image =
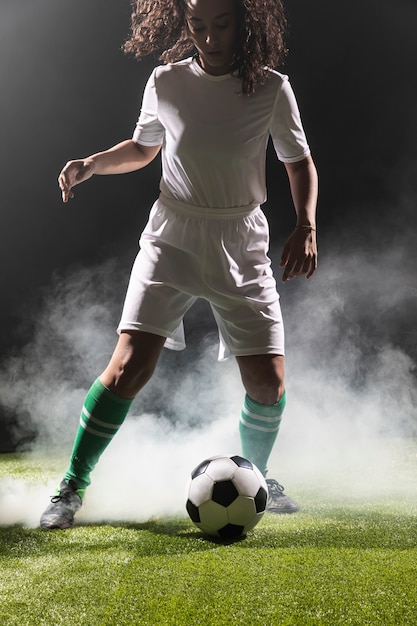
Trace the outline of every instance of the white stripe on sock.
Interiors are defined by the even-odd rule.
[[[270,417],[266,417],[252,412],[250,411],[245,407],[244,406],[243,411],[247,416],[257,420],[258,421],[270,423],[279,423],[281,420],[281,416]]]
[[[112,439],[113,438],[115,433],[113,434],[109,434],[101,432],[92,428],[85,423],[81,418],[80,420],[80,424],[84,430],[85,430],[91,434],[104,438],[108,439]]]
[[[87,410],[85,406],[83,406],[82,412],[88,420],[99,426],[102,426],[106,428],[113,429],[117,431],[119,429],[120,425],[121,424],[114,424],[105,422],[100,420],[95,417]]]
[[[252,423],[247,421],[241,415],[240,421],[242,424],[248,428],[260,431],[267,432],[276,432],[279,430],[280,426],[280,422],[274,427],[265,427],[258,425],[256,425]]]

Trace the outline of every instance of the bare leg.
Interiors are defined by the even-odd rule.
[[[270,405],[274,404],[280,400],[284,393],[285,388],[284,383],[284,356],[271,354],[266,354],[262,355],[257,355],[241,356],[236,358],[240,370],[242,381],[248,396],[257,402]]]
[[[279,355],[256,355],[237,358],[244,386],[247,393],[245,400],[240,423],[240,433],[243,456],[254,462],[263,474],[267,475],[267,463],[277,437],[285,404],[284,369],[284,357]],[[283,488],[275,479],[267,479],[268,493],[267,510],[276,513],[294,513],[299,509],[298,504],[283,492]]]
[[[108,365],[99,378],[106,387],[115,394],[123,398],[134,398],[150,379],[153,373],[165,341],[165,337],[140,331],[127,331],[121,333],[116,347]]]
[[[72,527],[75,514],[80,507],[84,493],[90,482],[90,475],[96,464],[124,421],[133,399],[148,381],[152,375],[166,338],[156,335],[136,331],[122,333],[108,365],[98,380],[94,382],[87,394],[81,414],[80,424],[77,431],[69,466],[60,485],[59,494],[52,499],[50,504],[41,517],[41,527],[47,529]]]

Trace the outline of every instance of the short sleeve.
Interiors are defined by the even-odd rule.
[[[156,68],[152,73],[145,87],[140,114],[132,138],[135,143],[149,146],[153,146],[162,144],[164,138],[165,130],[158,118],[158,101],[155,82]]]
[[[303,127],[300,114],[294,93],[287,76],[281,74],[282,82],[277,94],[270,128],[270,132],[276,153],[280,161],[289,163],[299,161],[309,155],[310,151]]]

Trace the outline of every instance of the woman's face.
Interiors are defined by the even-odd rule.
[[[222,75],[230,72],[233,61],[236,45],[237,23],[235,0],[186,0],[186,18],[190,36],[199,54],[201,66],[209,75]]]

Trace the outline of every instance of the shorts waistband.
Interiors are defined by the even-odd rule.
[[[247,217],[257,212],[260,208],[260,204],[254,204],[238,207],[214,208],[197,206],[182,202],[174,198],[169,197],[161,193],[158,200],[163,206],[183,214],[191,217],[223,220],[238,218]]]

